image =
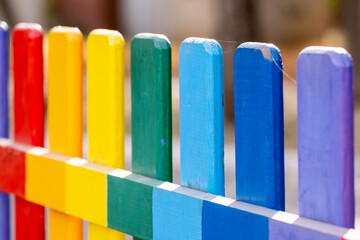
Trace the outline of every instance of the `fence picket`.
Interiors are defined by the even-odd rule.
[[[180,135],[181,185],[215,194],[221,195],[225,195],[224,182],[224,126],[223,103],[223,79],[222,50],[219,44],[214,40],[195,38],[187,38],[181,45],[179,53],[179,74],[180,108]]]
[[[171,49],[169,40],[163,35],[146,33],[136,35],[132,41],[131,46],[131,69],[132,113],[131,117],[132,121],[132,166],[133,172],[165,181],[172,181],[172,138],[171,95]]]
[[[171,84],[171,48],[169,40],[163,35],[157,34],[142,33],[136,35],[132,41],[131,46],[131,70],[132,112],[131,116],[132,136],[132,168],[133,172],[164,181],[172,181],[172,129]]]
[[[283,111],[282,66],[282,62],[279,50],[273,44],[257,43],[252,43],[248,42],[240,45],[237,49],[234,56],[235,125],[236,171],[236,199],[242,201],[278,210],[284,210],[285,206],[284,177],[284,134]]]
[[[43,83],[43,31],[40,25],[36,24],[32,24],[20,23],[15,26],[12,35],[13,59],[14,97],[14,139],[18,142],[42,147],[44,144],[44,106]],[[15,197],[15,232],[17,240],[28,239],[41,240],[45,239],[44,207],[27,201],[21,197]],[[25,161],[22,161],[22,168],[25,169]]]
[[[91,31],[87,41],[87,98],[89,157],[89,161],[98,163],[112,167],[125,169],[124,148],[124,135],[125,131],[124,108],[124,47],[125,43],[121,34],[116,31],[99,29]],[[126,239],[123,233],[107,228],[107,207],[104,211],[106,218],[104,226],[89,223],[89,240],[104,239]],[[104,184],[104,189],[106,193],[106,184]],[[76,207],[81,209],[81,206]]]
[[[310,47],[305,49],[300,53],[297,64],[298,110],[298,143],[299,165],[299,212],[302,216],[346,227],[354,227],[354,172],[353,159],[354,155],[353,142],[353,94],[352,71],[352,60],[349,54],[342,48],[316,47]]]
[[[8,25],[4,22],[0,22],[0,138],[8,138],[9,130],[9,126],[8,119],[9,121],[8,112],[8,84],[9,54],[9,50]],[[9,195],[4,192],[0,191],[0,240],[10,240],[10,225],[9,223],[10,205]]]
[[[72,157],[82,157],[83,114],[83,38],[81,32],[77,28],[57,26],[51,29],[48,38],[48,108],[49,142],[49,149],[56,152],[68,155]],[[62,239],[72,239],[77,240],[82,239],[83,234],[82,225],[82,220],[63,213],[54,209],[50,209],[49,234],[51,240]],[[64,182],[64,187],[64,198],[66,195],[66,187]],[[65,168],[64,174],[67,173]]]

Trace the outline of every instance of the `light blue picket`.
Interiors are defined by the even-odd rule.
[[[301,216],[307,217],[345,227],[354,227],[354,172],[353,159],[354,155],[353,116],[353,101],[352,60],[350,55],[343,48],[315,47],[308,47],[301,52],[297,62],[298,117],[298,143],[299,165],[299,212]]]
[[[273,44],[247,42],[239,46],[236,51],[234,57],[234,87],[235,111],[236,187],[236,198],[239,200],[277,210],[284,210],[285,206],[284,177],[284,133],[283,108],[282,63],[280,52]]]
[[[9,53],[8,25],[4,22],[0,22],[0,138],[8,138],[9,131],[8,114],[8,85]],[[10,205],[9,200],[9,195],[5,193],[0,191],[0,240],[9,240],[10,238],[9,209]]]
[[[179,74],[180,108],[180,147],[181,169],[181,185],[211,193],[220,195],[224,195],[224,165],[223,161],[224,153],[224,131],[223,98],[223,60],[222,50],[219,44],[214,40],[198,38],[186,38],[181,45],[179,53]]]

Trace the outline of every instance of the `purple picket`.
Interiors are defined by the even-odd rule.
[[[8,114],[8,78],[9,58],[8,29],[8,25],[4,22],[0,22],[0,138],[8,138],[9,131]],[[9,211],[9,195],[5,193],[0,191],[0,240],[9,240],[10,238]]]
[[[343,48],[317,47],[308,47],[300,53],[297,63],[298,114],[298,145],[299,167],[299,212],[301,216],[334,224],[345,227],[354,227],[354,159],[353,112],[352,58]]]
[[[9,65],[9,58],[8,27],[6,23],[0,21],[0,138],[8,138],[9,131],[8,104],[8,87]]]

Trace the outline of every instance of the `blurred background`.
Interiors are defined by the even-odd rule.
[[[296,62],[299,52],[304,48],[311,45],[326,45],[346,48],[353,55],[354,65],[354,89],[356,98],[355,111],[355,142],[356,156],[360,154],[359,128],[360,120],[359,102],[360,96],[360,43],[360,0],[192,0],[30,0],[0,0],[0,18],[8,22],[10,27],[19,22],[35,22],[41,24],[46,31],[56,25],[78,26],[85,36],[94,28],[107,28],[119,30],[126,39],[126,129],[127,169],[131,169],[131,153],[130,118],[131,114],[130,97],[130,40],[136,33],[143,32],[163,33],[172,41],[173,81],[174,182],[179,184],[179,160],[178,117],[179,113],[178,98],[178,50],[181,43],[187,37],[204,37],[216,39],[222,45],[224,56],[225,135],[226,196],[235,198],[234,172],[235,166],[234,136],[233,71],[232,60],[236,47],[246,41],[257,41],[273,43],[280,48],[282,54],[284,69],[285,158],[286,170],[286,210],[297,214],[297,191],[296,112]],[[356,170],[357,182],[360,182],[360,172]],[[360,203],[358,190],[356,203]],[[356,157],[356,169],[360,160]],[[357,218],[360,218],[360,211],[357,211]],[[84,153],[86,157],[86,140]],[[358,227],[360,221],[356,221]]]

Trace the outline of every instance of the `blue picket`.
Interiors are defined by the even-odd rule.
[[[214,40],[195,38],[187,38],[181,45],[179,53],[179,74],[180,108],[180,147],[181,169],[181,185],[192,188],[220,195],[224,195],[224,165],[223,161],[224,151],[224,131],[223,98],[223,56],[221,46]]]
[[[0,22],[0,138],[8,138],[9,131],[8,114],[8,80],[9,58],[8,32],[8,25],[4,22]],[[0,240],[10,240],[9,212],[9,195],[5,193],[0,191]]]
[[[277,210],[284,210],[285,206],[284,179],[284,130],[283,109],[282,62],[279,50],[272,44],[248,42],[240,45],[237,49],[234,56],[234,76],[235,122],[236,188],[236,198],[239,200]]]
[[[354,227],[354,171],[353,160],[354,156],[353,115],[353,101],[352,60],[350,55],[343,48],[315,47],[308,47],[300,53],[297,63],[298,114],[298,145],[299,167],[299,212],[302,216],[326,222],[345,227]]]

